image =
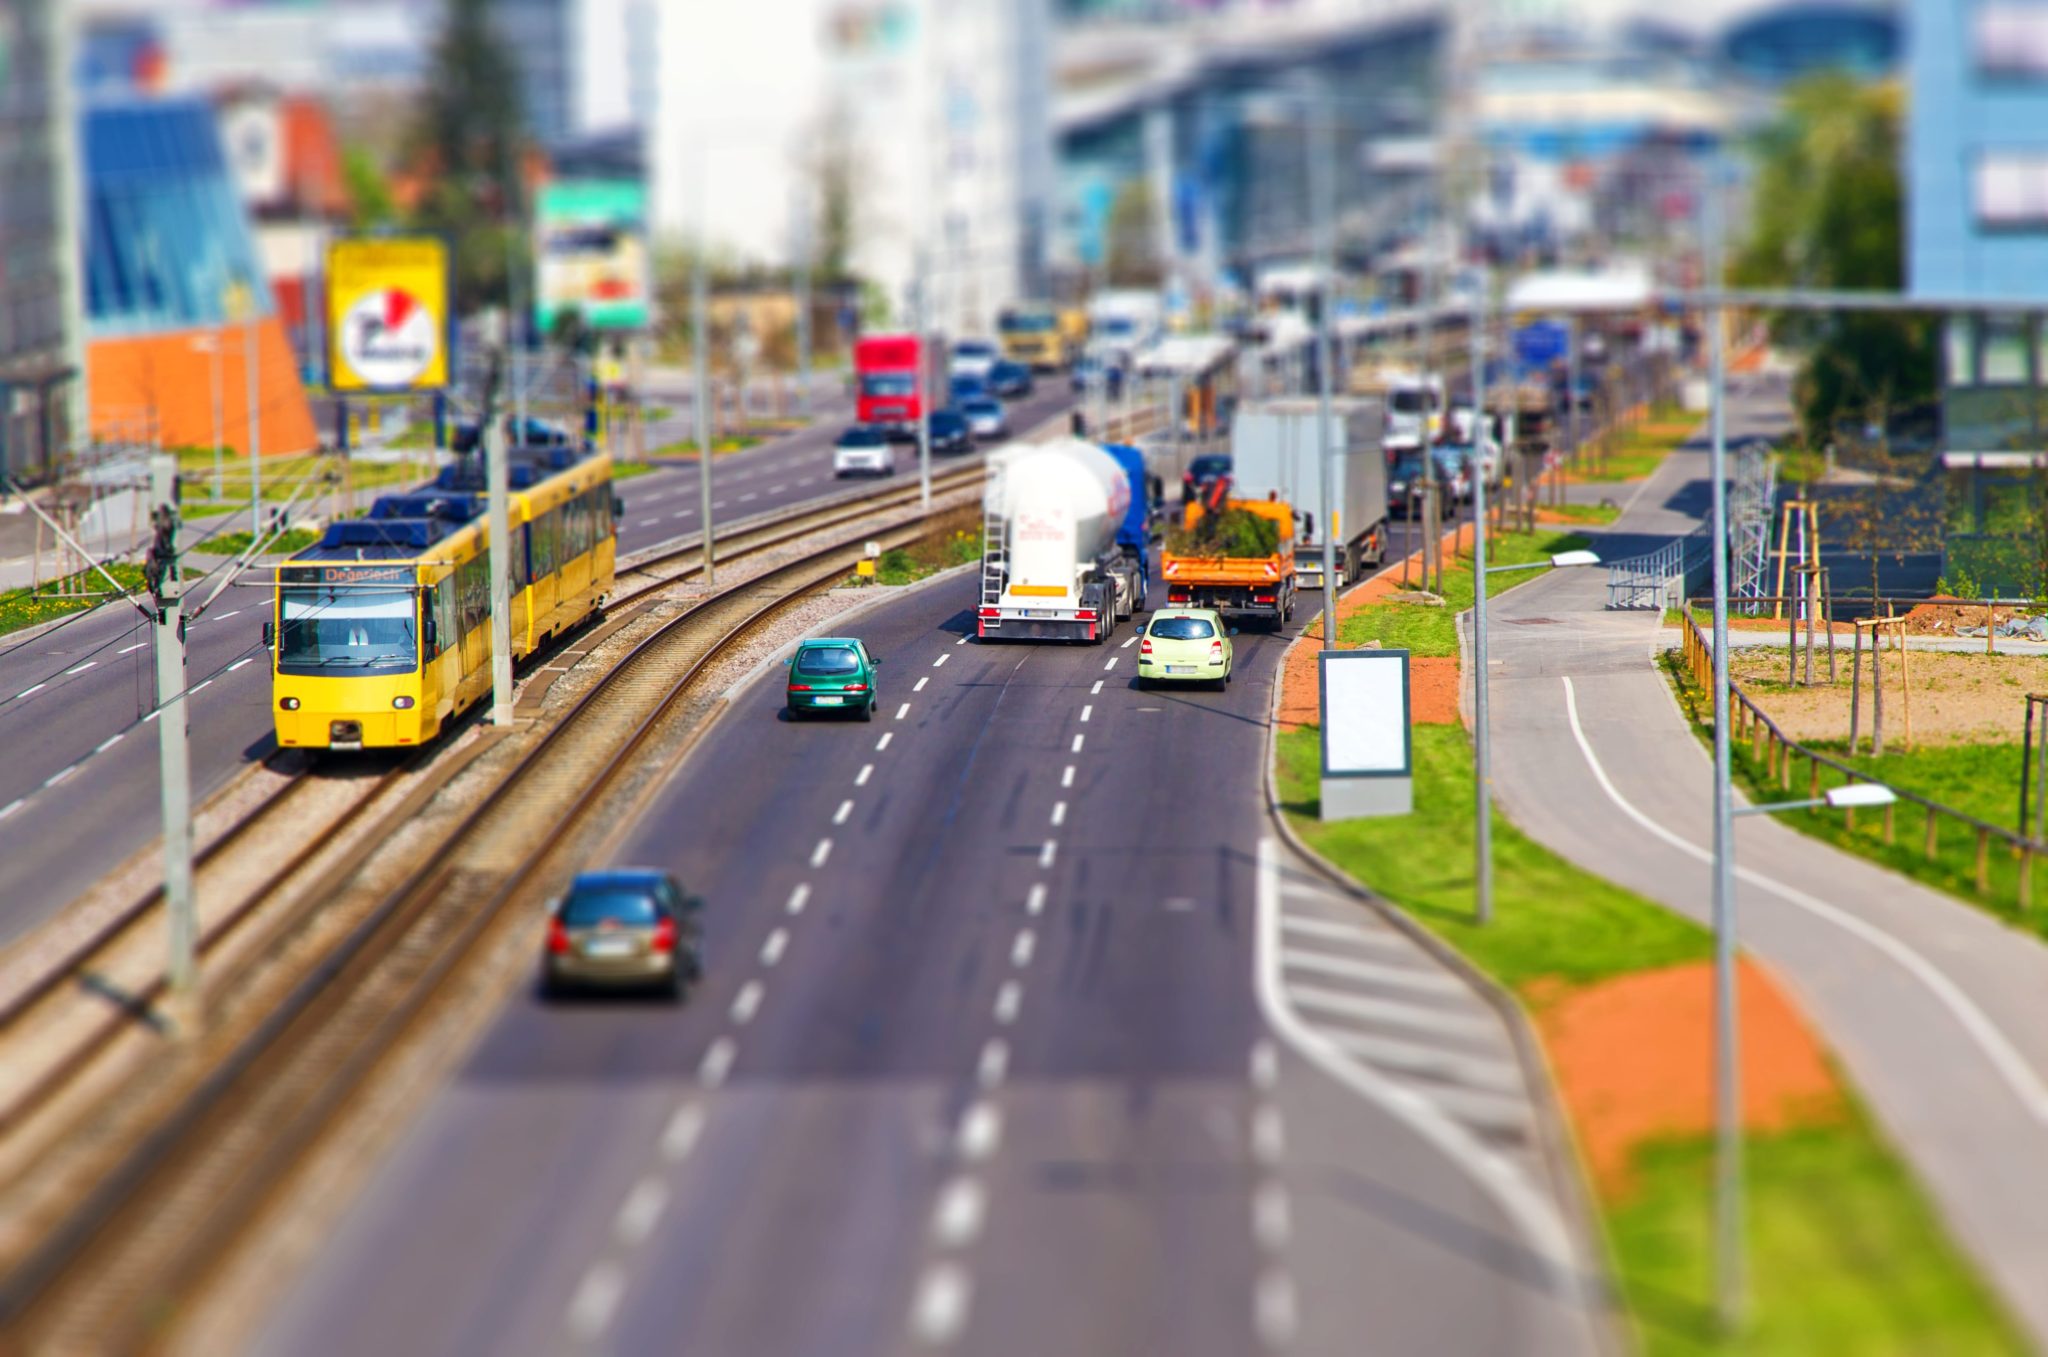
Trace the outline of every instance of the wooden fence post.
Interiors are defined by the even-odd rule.
[[[1932,860],[1937,856],[1937,837],[1938,815],[1934,806],[1928,806],[1926,813],[1925,838],[1925,858]]]
[[[2017,898],[2018,907],[2023,911],[2029,910],[2031,905],[2031,878],[2033,854],[2030,846],[2022,844],[2020,851],[2019,867],[2020,873]]]
[[[1895,803],[1889,803],[1884,806],[1882,831],[1884,841],[1888,846],[1894,844],[1894,817]]]
[[[1979,827],[1977,831],[1977,848],[1975,870],[1975,885],[1979,894],[1988,893],[1989,879],[1989,828]]]

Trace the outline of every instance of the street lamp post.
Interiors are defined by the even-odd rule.
[[[1333,373],[1330,336],[1333,287],[1335,216],[1334,193],[1334,114],[1323,101],[1312,97],[1308,112],[1314,143],[1310,158],[1311,206],[1316,242],[1316,347],[1318,406],[1316,442],[1319,472],[1319,506],[1323,589],[1322,650],[1333,651],[1337,643],[1337,584],[1335,548],[1337,533],[1332,514],[1331,430]]]
[[[1473,403],[1471,428],[1474,535],[1474,576],[1475,598],[1474,645],[1475,680],[1474,687],[1476,852],[1475,913],[1480,925],[1492,921],[1492,887],[1490,767],[1487,600],[1487,476],[1482,451],[1485,402],[1486,292],[1489,280],[1482,272],[1473,303],[1471,348]]]

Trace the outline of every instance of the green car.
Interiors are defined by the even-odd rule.
[[[1140,630],[1141,640],[1138,668],[1138,683],[1141,688],[1153,682],[1208,682],[1222,689],[1228,685],[1234,663],[1233,629],[1226,626],[1220,614],[1212,609],[1175,607],[1158,610]]]
[[[803,641],[788,661],[787,706],[791,719],[800,719],[813,712],[854,713],[863,721],[872,721],[879,698],[874,670],[881,662],[872,656],[860,640],[851,638],[816,638]]]

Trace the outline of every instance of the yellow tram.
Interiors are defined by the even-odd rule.
[[[480,466],[447,467],[431,490],[379,498],[364,518],[331,523],[321,541],[279,566],[271,619],[265,630],[273,672],[273,713],[279,746],[349,750],[415,746],[435,738],[451,720],[489,693],[491,656],[488,528]],[[576,456],[567,448],[515,449],[511,456],[511,648],[515,661],[598,612],[614,583],[617,510],[609,455]]]

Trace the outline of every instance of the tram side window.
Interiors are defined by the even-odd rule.
[[[564,553],[565,559],[579,558],[591,549],[592,541],[589,498],[587,494],[573,496],[564,506],[568,524],[568,546]]]
[[[511,537],[510,576],[509,591],[515,594],[527,588],[530,582],[528,558],[529,526],[523,524],[513,530]]]
[[[459,630],[464,635],[484,625],[488,619],[489,593],[489,570],[487,557],[480,556],[458,567],[455,579],[458,594]]]
[[[530,524],[530,550],[533,578],[539,579],[554,573],[558,567],[558,547],[560,524],[560,512],[551,510]]]
[[[436,621],[435,643],[429,654],[437,654],[459,644],[461,634],[459,626],[459,610],[457,606],[455,576],[449,575],[433,586],[428,597],[428,605]]]

